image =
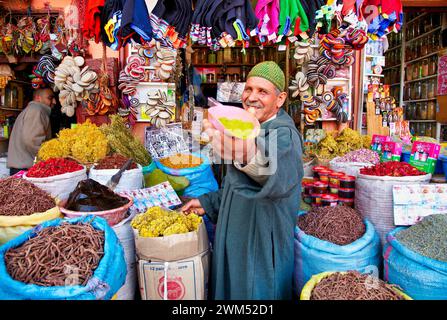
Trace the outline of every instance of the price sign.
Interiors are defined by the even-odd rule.
[[[181,153],[188,153],[189,149],[187,144],[184,139],[182,125],[181,123],[173,123],[168,125],[165,127],[159,128],[151,127],[147,127],[145,133],[145,146],[152,158],[157,159],[168,157],[174,154]]]

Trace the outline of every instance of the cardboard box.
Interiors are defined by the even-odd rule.
[[[383,150],[383,145],[385,142],[389,142],[391,139],[389,136],[381,135],[374,134],[372,137],[371,144],[371,150],[375,151],[379,153],[379,155],[381,155]]]
[[[210,254],[209,249],[201,254],[185,259],[171,262],[139,260],[139,272],[138,272],[141,296],[142,300],[207,300]],[[164,290],[167,286],[167,291]]]
[[[140,260],[154,261],[169,261],[167,262],[177,261],[191,257],[193,257],[209,249],[209,240],[204,222],[202,222],[197,231],[182,234],[178,234],[162,237],[140,237],[137,230],[133,229],[135,238],[136,251],[137,255]]]
[[[439,144],[423,142],[421,141],[415,141],[413,144],[409,163],[418,169],[427,173],[434,173],[437,159],[438,159],[441,147]]]
[[[400,161],[401,156],[402,152],[402,144],[395,142],[388,141],[383,143],[382,148],[381,162],[396,161]]]

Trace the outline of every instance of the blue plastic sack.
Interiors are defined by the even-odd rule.
[[[410,249],[397,240],[395,236],[399,232],[406,229],[405,227],[399,227],[391,231],[387,236],[387,242],[384,247],[383,251],[384,265],[384,280],[397,285],[402,288],[405,293],[415,300],[447,300],[447,262],[437,260],[426,257]]]
[[[0,290],[0,300],[80,300],[110,300],[124,284],[126,279],[127,269],[123,249],[115,233],[105,219],[91,215],[87,215],[78,218],[70,219],[55,219],[43,223],[15,238],[0,247],[0,277],[1,281]],[[14,280],[7,271],[4,256],[7,250],[21,245],[28,240],[36,235],[41,229],[62,224],[64,221],[73,224],[78,222],[89,223],[96,229],[104,231],[105,240],[104,247],[104,255],[93,275],[86,285],[62,286],[46,287],[33,284],[27,284]]]
[[[217,191],[218,185],[213,173],[209,159],[205,156],[197,153],[193,153],[191,154],[202,159],[202,164],[196,167],[190,168],[179,169],[175,169],[167,167],[162,164],[157,160],[155,160],[157,167],[162,171],[167,174],[186,177],[190,181],[190,185],[183,191],[183,196],[188,197],[196,198],[202,195],[210,192]]]
[[[294,286],[295,292],[299,294],[306,283],[313,275],[328,271],[341,271],[356,270],[362,273],[376,272],[377,277],[381,263],[381,247],[379,237],[373,226],[369,221],[365,219],[366,231],[362,237],[350,244],[342,246],[331,243],[306,234],[296,224],[295,229],[294,249],[295,253]],[[300,212],[298,215],[306,214],[306,212]]]

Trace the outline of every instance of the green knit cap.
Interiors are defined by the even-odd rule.
[[[254,66],[248,74],[247,79],[251,77],[260,77],[265,79],[269,81],[275,85],[281,92],[284,91],[285,83],[285,77],[284,73],[277,63],[273,61],[264,61]]]

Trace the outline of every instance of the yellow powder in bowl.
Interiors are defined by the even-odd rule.
[[[253,131],[254,127],[253,123],[249,121],[245,121],[237,119],[229,119],[225,117],[220,117],[219,120],[225,128],[227,130],[234,136],[242,139],[246,139]]]

